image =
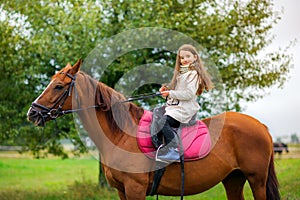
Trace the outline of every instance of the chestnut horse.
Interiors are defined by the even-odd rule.
[[[28,112],[28,119],[38,125],[43,126],[45,122],[67,113],[76,112],[84,128],[99,150],[105,175],[110,185],[118,190],[119,198],[123,200],[144,199],[149,194],[153,180],[155,162],[144,155],[139,149],[136,138],[137,126],[144,112],[143,108],[129,102],[124,103],[124,96],[106,85],[93,79],[88,75],[80,71],[81,59],[73,67],[69,64],[55,75],[45,90],[33,103]],[[234,112],[227,112],[202,120],[208,126],[213,122],[209,130],[212,133],[217,130],[213,127],[222,126],[219,138],[207,157],[200,160],[185,162],[185,182],[184,195],[191,195],[203,192],[222,182],[226,191],[227,199],[234,200],[244,199],[243,190],[245,182],[249,182],[254,198],[258,200],[273,200],[280,199],[278,188],[278,183],[274,168],[272,139],[266,126],[250,116]],[[168,165],[157,190],[157,194],[169,196],[179,196],[181,192],[181,184],[180,163],[175,163]]]

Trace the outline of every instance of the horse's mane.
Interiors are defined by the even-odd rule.
[[[101,82],[99,82],[92,78],[88,75],[83,72],[78,72],[87,80],[84,82],[88,83],[93,84],[93,87],[96,87],[95,101],[95,105],[99,106],[98,110],[99,109],[104,112],[109,126],[112,132],[123,132],[127,130],[132,130],[132,127],[136,126],[144,112],[143,108],[139,107],[134,104],[129,102],[123,103],[125,99],[124,95],[118,92],[112,88]]]

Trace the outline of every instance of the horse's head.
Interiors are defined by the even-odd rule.
[[[82,60],[80,59],[73,67],[68,63],[65,67],[52,77],[51,81],[44,91],[42,93],[32,104],[27,114],[29,120],[33,122],[39,126],[44,126],[46,121],[53,119],[55,119],[63,114],[64,114],[63,110],[68,110],[72,108],[72,91],[74,87],[76,76],[76,74],[79,70]]]

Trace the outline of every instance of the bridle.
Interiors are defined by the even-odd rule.
[[[75,84],[76,79],[76,75],[71,75],[70,73],[66,73],[66,77],[67,75],[71,80],[69,86],[65,91],[55,102],[51,108],[45,106],[35,102],[34,101],[31,105],[31,109],[35,112],[34,116],[39,116],[42,120],[44,125],[47,119],[55,120],[59,116],[84,110],[101,107],[101,105],[94,105],[89,107],[83,108],[74,109],[66,110],[62,110],[62,108],[67,98],[72,95],[71,94],[73,89],[77,99],[77,94]],[[123,101],[118,102],[120,103],[125,103],[129,102],[149,98],[162,95],[159,93],[154,93],[152,94],[148,94],[140,96],[129,97],[129,98]],[[65,72],[61,72],[62,74]]]
[[[62,115],[92,108],[96,108],[100,106],[97,105],[91,106],[87,108],[83,108],[67,110],[62,110],[62,108],[67,98],[72,95],[71,94],[74,87],[74,92],[77,99],[77,95],[75,85],[76,75],[74,76],[68,73],[65,75],[68,76],[71,80],[69,86],[64,92],[55,102],[51,108],[45,106],[35,102],[34,101],[31,105],[31,109],[35,111],[36,112],[35,115],[37,115],[42,118],[44,125],[46,121],[46,119],[51,118],[49,119],[53,120]]]

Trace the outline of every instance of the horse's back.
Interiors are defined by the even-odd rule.
[[[222,132],[226,131],[231,133],[232,134],[236,133],[237,134],[242,134],[240,133],[254,135],[260,134],[259,136],[268,138],[268,140],[272,138],[271,137],[268,130],[268,127],[255,118],[245,114],[237,112],[226,112],[209,118],[203,119],[203,122],[211,129],[209,130],[215,131],[215,127],[217,126],[219,130],[223,131]],[[214,134],[216,133],[211,133]]]
[[[202,120],[209,128],[210,133],[215,140],[216,146],[220,151],[223,147],[223,150],[227,149],[228,151],[235,152],[238,154],[253,154],[260,151],[266,151],[263,149],[268,148],[268,151],[272,152],[272,148],[273,148],[271,135],[269,133],[267,126],[262,123],[258,120],[248,115],[236,112],[227,112]]]

